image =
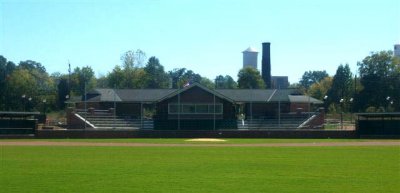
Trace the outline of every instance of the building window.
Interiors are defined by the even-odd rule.
[[[196,105],[192,104],[183,104],[182,107],[182,113],[185,114],[191,114],[196,113]]]
[[[220,103],[216,103],[214,107],[214,104],[201,104],[189,103],[191,104],[186,103],[180,104],[180,105],[180,109],[177,103],[172,103],[168,104],[168,113],[171,114],[179,114],[177,113],[186,114],[214,114],[214,109],[215,107],[215,114],[222,114],[223,109],[223,105]],[[179,108],[180,110],[180,112],[179,113]]]
[[[209,112],[209,105],[205,104],[198,104],[196,107],[196,111],[197,113],[201,113],[205,114]]]

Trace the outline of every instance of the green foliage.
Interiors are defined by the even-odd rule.
[[[400,101],[395,99],[400,99],[400,61],[398,58],[394,57],[392,51],[380,51],[382,52],[373,53],[369,56],[363,59],[363,61],[358,63],[360,76],[360,81],[363,86],[363,90],[357,96],[357,104],[358,108],[363,109],[369,106],[374,106],[376,107],[381,106],[386,107],[390,105],[395,111],[400,111]],[[387,99],[388,95],[390,97],[388,101]],[[389,104],[393,101],[393,105]]]
[[[28,70],[29,71],[38,71],[40,73],[46,73],[46,70],[44,66],[43,67],[40,63],[30,60],[26,60],[28,61],[21,61],[18,66],[19,68]]]
[[[20,111],[24,110],[31,111],[38,111],[43,105],[43,99],[49,102],[51,107],[54,107],[55,97],[55,85],[54,80],[50,78],[45,69],[41,64],[30,60],[20,62],[18,66],[16,66],[11,62],[7,62],[5,66],[3,63],[7,61],[3,59],[2,60],[3,71],[5,79],[3,79],[2,86],[4,90],[2,97],[4,101],[3,105],[0,106],[3,110],[7,110]]]
[[[174,70],[168,72],[169,75],[171,79],[172,84],[172,88],[179,88],[177,87],[181,88],[180,81],[181,77],[182,77],[186,70],[185,68],[177,68],[173,69]]]
[[[107,75],[107,79],[108,87],[112,88],[116,87],[117,88],[124,88],[123,83],[125,78],[124,71],[119,65],[115,66],[113,70]]]
[[[351,72],[348,64],[344,65],[346,66],[340,65],[338,68],[334,77],[333,76],[332,84],[331,88],[328,91],[327,97],[328,95],[327,104],[329,105],[333,103],[338,104],[339,104],[342,99],[343,99],[343,103],[344,103],[348,104],[354,93],[352,87],[352,74]]]
[[[302,87],[307,89],[312,85],[319,82],[324,79],[324,78],[329,76],[325,70],[323,71],[306,71],[303,75],[299,83]]]
[[[265,88],[265,84],[258,70],[251,67],[248,67],[241,69],[238,74],[238,87],[242,89],[263,89]]]
[[[398,147],[276,147],[272,148],[260,147],[116,147],[31,147],[3,146],[0,158],[0,186],[3,192],[139,192],[259,192],[381,192],[389,193],[396,192],[400,189],[399,180]]]
[[[338,113],[336,106],[333,102],[332,104],[330,104],[328,108],[328,112],[334,114]]]
[[[36,82],[34,77],[31,75],[27,69],[16,69],[11,75],[8,82],[10,95],[12,95],[9,97],[15,99],[19,99],[21,100],[16,100],[8,101],[9,104],[12,108],[12,110],[19,110],[21,111],[26,109],[28,105],[31,106],[30,104],[27,104],[32,102],[32,96],[37,96],[38,93],[36,88],[38,87],[37,82]],[[31,98],[31,100],[27,99]]]
[[[139,49],[135,50],[137,51],[132,50],[126,51],[120,58],[123,64],[123,67],[126,69],[134,68],[142,66],[145,60],[146,56],[145,52]]]
[[[328,90],[331,88],[332,84],[332,77],[328,77],[330,76],[326,77],[320,81],[311,85],[308,91],[308,94],[313,97],[320,100],[324,100],[324,97],[327,96]]]
[[[15,64],[13,62],[9,61],[4,57],[0,55],[0,102],[0,110],[9,110],[11,107],[9,103],[12,99],[10,96],[10,91],[9,93],[10,86],[8,82],[9,82],[9,79],[12,73],[16,68]]]
[[[71,87],[71,91],[76,95],[83,95],[85,92],[85,88],[87,92],[96,87],[96,78],[95,78],[93,69],[89,66],[85,66],[87,67],[81,67],[83,68],[76,67],[71,75],[70,85]]]
[[[162,66],[157,58],[153,56],[149,58],[147,65],[143,68],[146,73],[146,88],[154,88],[152,89],[159,88],[168,88],[169,86],[169,78],[168,74],[164,71],[164,67]]]
[[[199,74],[195,73],[191,70],[187,70],[186,68],[178,68],[168,72],[169,75],[172,81],[172,87],[175,88],[181,88],[185,85],[189,83],[190,84],[196,83],[200,83],[201,85],[202,78]]]
[[[99,88],[108,88],[108,84],[109,85],[107,76],[101,75],[101,76],[97,78],[96,83],[96,87]]]
[[[70,96],[70,91],[68,87],[68,81],[67,77],[62,77],[59,81],[58,85],[57,86],[58,94],[57,92],[58,101],[57,99],[57,104],[60,109],[64,109],[65,107],[65,102]]]
[[[215,88],[220,89],[236,89],[238,86],[236,82],[235,82],[231,76],[228,75],[224,76],[220,75],[215,78]]]
[[[215,87],[215,86],[214,82],[207,78],[203,77],[202,78],[200,82],[200,84],[210,89],[214,89]]]

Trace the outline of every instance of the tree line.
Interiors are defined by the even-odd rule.
[[[147,59],[145,52],[139,49],[125,52],[121,56],[121,65],[117,65],[106,75],[96,77],[94,71],[90,66],[76,67],[68,73],[64,74],[58,73],[48,74],[43,64],[30,60],[22,61],[17,64],[7,60],[4,56],[0,56],[0,111],[48,111],[64,109],[66,100],[78,99],[86,92],[96,88],[132,89],[181,88],[188,84],[198,83],[212,89],[264,89],[265,85],[259,71],[253,68],[246,68],[239,70],[237,82],[230,75],[219,75],[212,80],[185,68],[177,68],[170,71],[165,71],[158,58],[154,56]],[[334,112],[339,110],[359,112],[368,111],[372,112],[381,111],[400,111],[400,59],[393,56],[392,51],[382,51],[371,54],[358,63],[358,77],[352,74],[348,64],[339,66],[334,76],[330,76],[324,71],[308,71],[304,73],[299,83],[292,84],[291,87],[299,89],[313,97],[324,101],[325,106],[329,111]]]
[[[304,73],[298,85],[303,91],[311,96],[324,101],[325,108],[332,113],[341,111],[348,112],[389,112],[400,111],[400,58],[394,56],[392,51],[381,51],[372,53],[361,61],[357,63],[358,69],[356,74],[352,74],[348,64],[342,64],[338,67],[334,76],[330,76],[324,71],[308,71]]]

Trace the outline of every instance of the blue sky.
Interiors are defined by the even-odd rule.
[[[334,75],[338,65],[348,63],[353,71],[356,72],[356,63],[373,51],[392,50],[394,44],[400,43],[400,1],[396,0],[355,1],[347,0],[322,1],[316,0],[284,0],[278,1],[256,0],[138,0],[134,1],[122,0],[110,1],[90,0],[0,0],[0,54],[17,63],[22,60],[32,60],[42,63],[49,73],[57,72],[68,73],[68,59],[73,67],[91,66],[98,75],[106,75],[117,65],[121,65],[120,56],[124,51],[142,49],[148,57],[156,55],[167,71],[176,68],[186,68],[211,79],[218,75],[231,75],[235,80],[242,65],[242,51],[251,46],[261,51],[261,42],[271,42],[272,75],[287,75],[291,83],[298,82],[304,72],[310,70],[326,70],[330,75]],[[261,52],[258,65],[261,66]]]

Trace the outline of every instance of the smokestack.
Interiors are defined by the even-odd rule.
[[[266,88],[271,88],[271,66],[270,49],[270,42],[265,42],[263,43],[262,44],[262,77],[266,85]]]

